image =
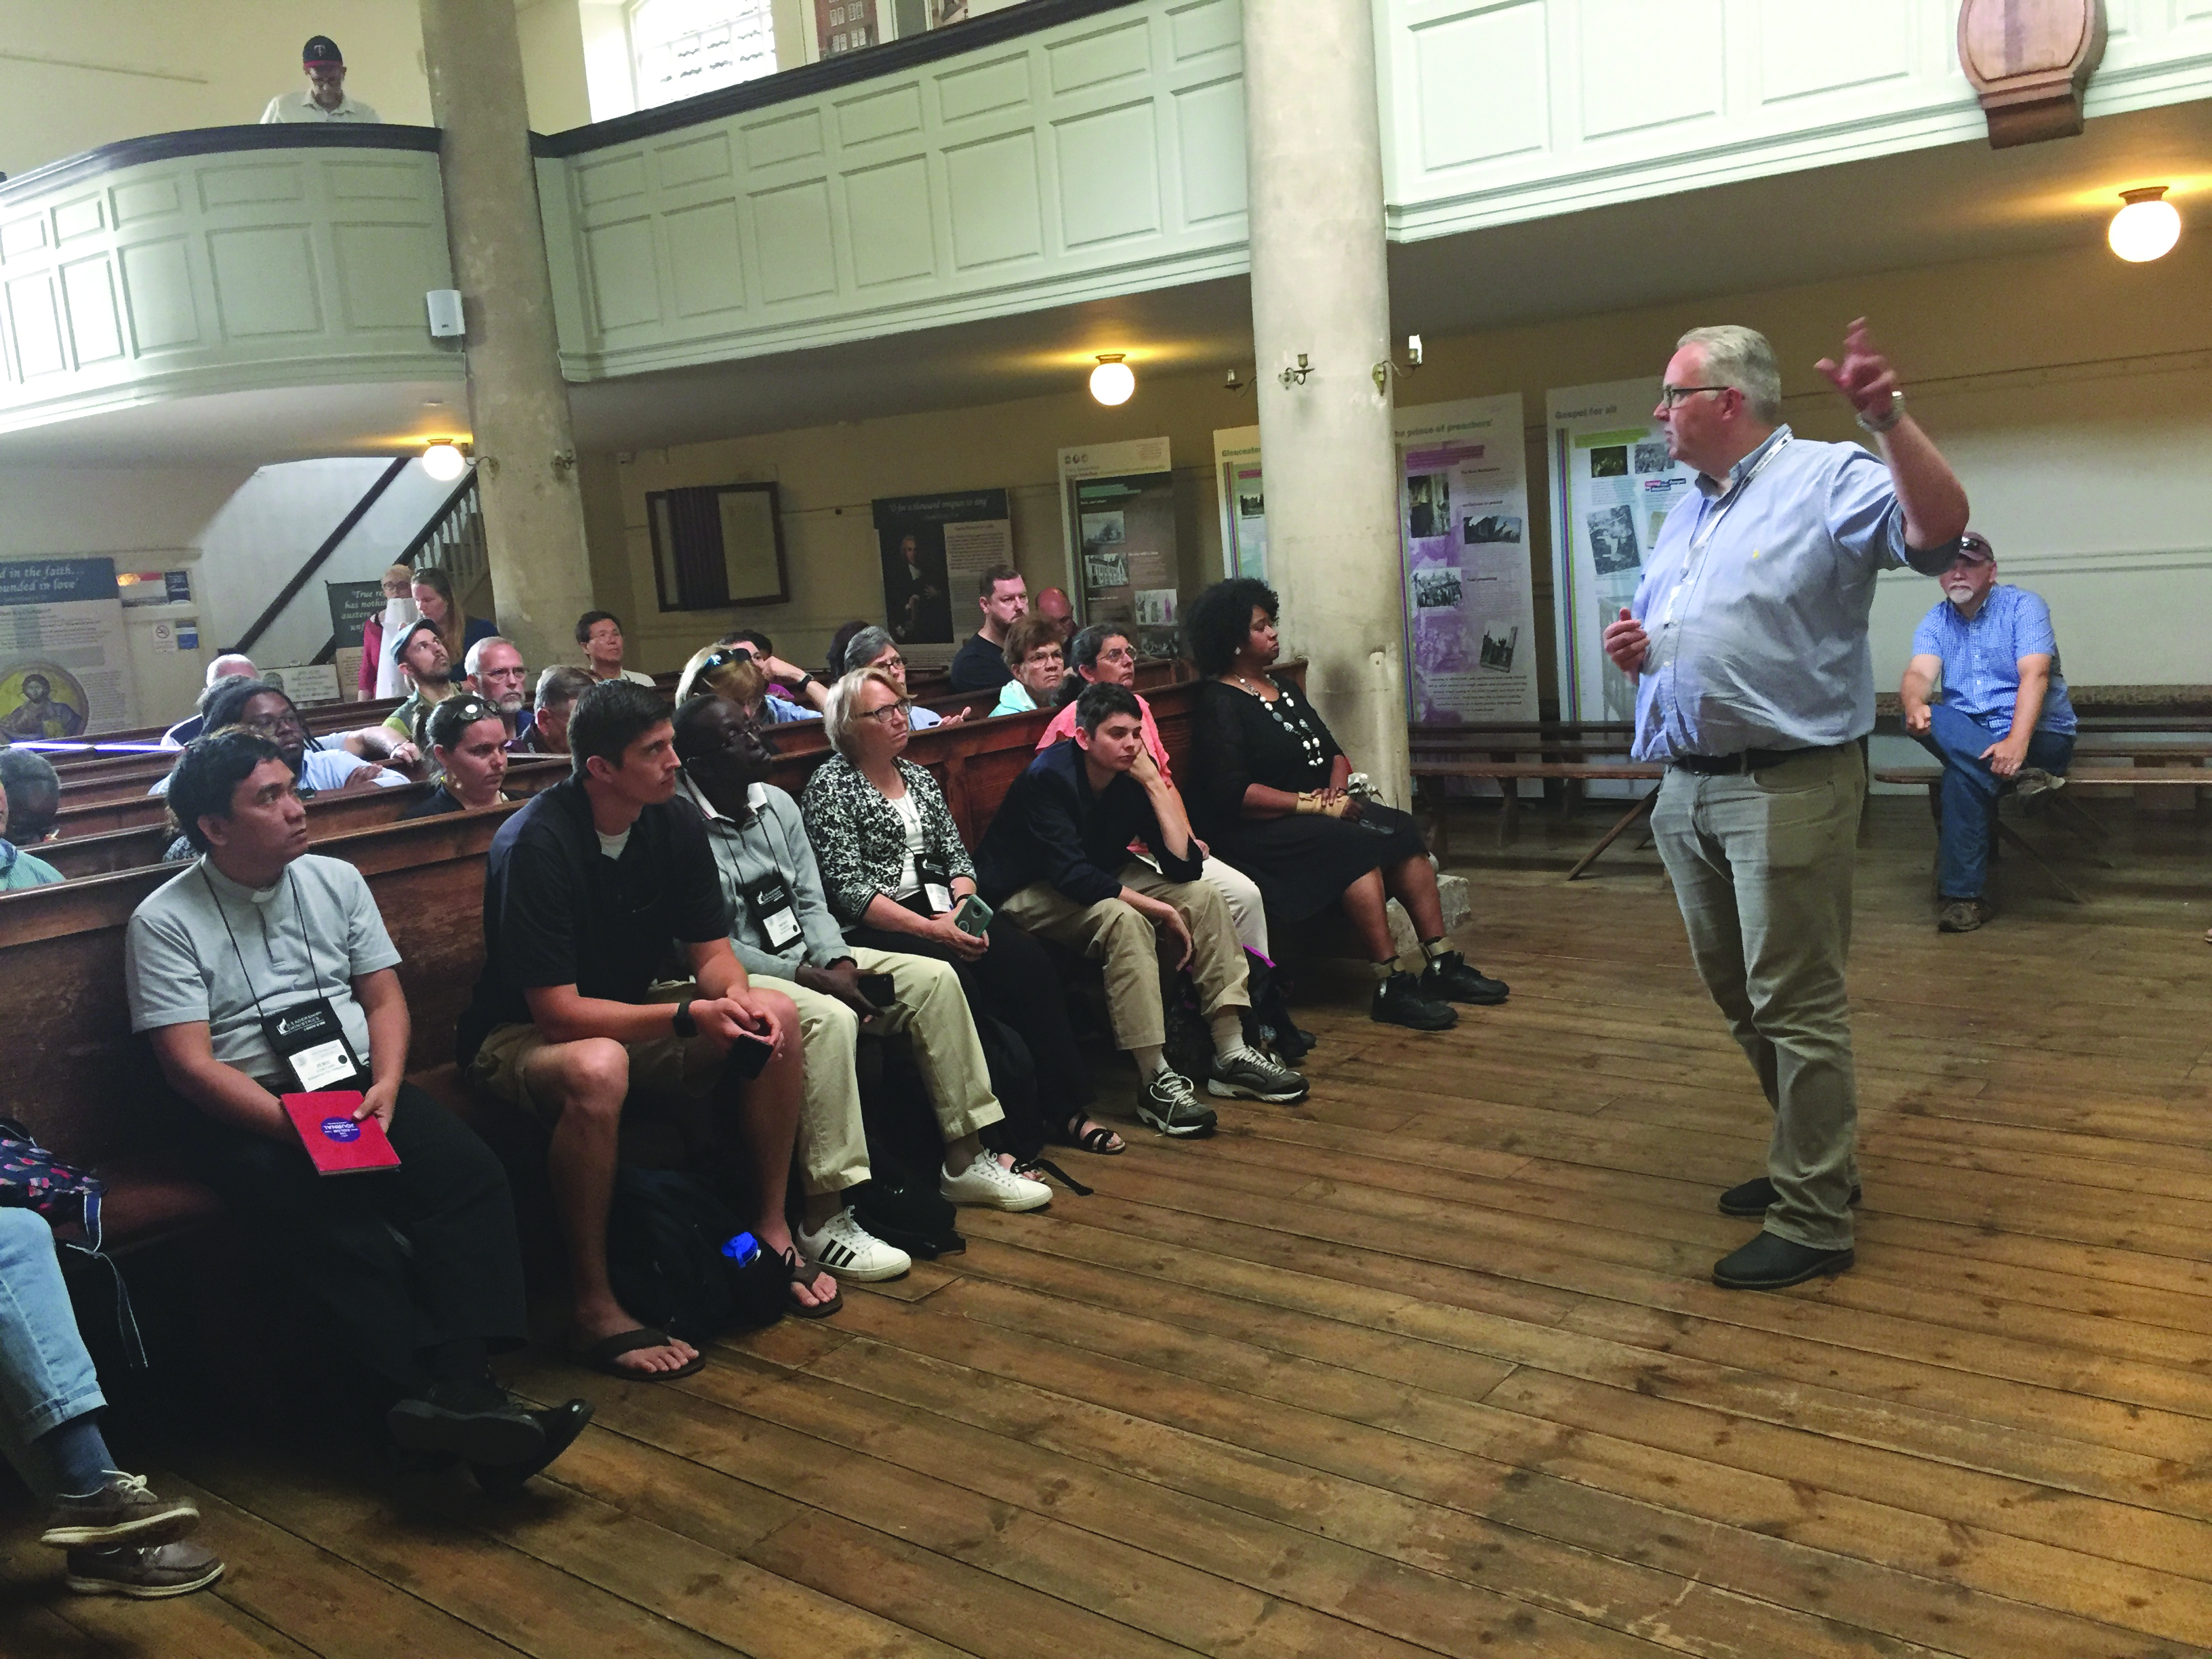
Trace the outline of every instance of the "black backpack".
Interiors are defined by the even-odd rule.
[[[708,1186],[684,1172],[623,1165],[617,1170],[608,1220],[607,1255],[611,1285],[620,1304],[641,1321],[696,1346],[735,1328],[755,1328],[776,1322],[788,1301],[788,1271],[781,1259],[763,1250],[749,1267],[722,1254],[725,1243],[744,1229],[735,1215]]]

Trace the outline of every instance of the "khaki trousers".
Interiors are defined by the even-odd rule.
[[[1038,882],[1009,896],[1000,910],[1028,932],[1073,949],[1103,965],[1108,1005],[1117,1047],[1129,1051],[1164,1044],[1164,1018],[1160,991],[1158,945],[1152,921],[1115,896],[1085,908],[1047,884]],[[1133,857],[1118,872],[1123,885],[1174,905],[1184,917],[1194,941],[1191,969],[1204,1015],[1249,1006],[1243,955],[1225,902],[1218,889],[1201,881],[1177,884]]]
[[[890,974],[896,994],[892,1006],[867,1023],[871,1032],[908,1034],[944,1140],[949,1144],[1003,1119],[1003,1109],[991,1091],[984,1055],[958,975],[948,963],[928,957],[853,946],[849,951],[862,974]],[[796,1142],[805,1191],[811,1196],[844,1190],[871,1177],[855,1066],[860,1023],[857,1012],[838,999],[774,976],[751,975],[752,985],[787,994],[799,1009],[804,1048],[805,1087]]]
[[[1702,776],[1669,767],[1651,817],[1655,840],[1673,882],[1698,972],[1755,1070],[1774,1115],[1766,1170],[1778,1195],[1765,1229],[1810,1249],[1845,1249],[1854,1240],[1848,1193],[1857,1179],[1856,1090],[1844,972],[1850,932],[1856,836],[1867,783],[1861,749],[1854,744],[1745,775]]]

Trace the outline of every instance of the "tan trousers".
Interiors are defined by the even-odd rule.
[[[1117,1047],[1126,1050],[1159,1046],[1165,1041],[1157,939],[1152,921],[1115,896],[1084,908],[1046,884],[1038,882],[1009,896],[1000,911],[1025,930],[1075,950],[1103,965],[1108,1005]],[[1176,883],[1133,857],[1118,873],[1123,885],[1174,905],[1184,917],[1194,941],[1191,970],[1205,1016],[1249,1006],[1245,963],[1227,904],[1218,889],[1203,882]]]
[[[896,994],[891,1007],[867,1023],[871,1032],[908,1034],[944,1140],[949,1144],[1003,1119],[1004,1110],[990,1089],[987,1064],[957,974],[948,963],[928,957],[854,946],[850,952],[862,974],[890,974]],[[796,1151],[806,1194],[811,1196],[844,1190],[871,1177],[856,1073],[857,1041],[861,1027],[858,1013],[840,1000],[764,974],[750,977],[754,987],[782,992],[799,1009],[804,1048],[805,1082]]]
[[[1857,1179],[1856,1090],[1844,970],[1850,935],[1856,838],[1867,781],[1860,750],[1855,744],[1745,775],[1700,776],[1671,767],[1666,774],[1651,819],[1655,840],[1674,884],[1698,972],[1755,1070],[1774,1115],[1766,1170],[1778,1194],[1765,1230],[1814,1249],[1844,1249],[1854,1243],[1848,1193]]]

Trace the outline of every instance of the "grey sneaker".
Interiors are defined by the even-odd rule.
[[[137,1599],[158,1599],[190,1594],[212,1584],[222,1576],[226,1566],[213,1553],[197,1544],[174,1541],[167,1545],[70,1550],[67,1557],[66,1583],[70,1590],[89,1595],[118,1595]]]
[[[84,1549],[122,1543],[138,1545],[167,1542],[189,1532],[200,1518],[196,1506],[187,1500],[162,1500],[151,1492],[145,1479],[118,1471],[108,1471],[100,1487],[91,1495],[57,1498],[40,1540],[43,1544],[56,1548]]]
[[[1145,1085],[1136,1102],[1139,1117],[1160,1133],[1178,1138],[1208,1135],[1214,1131],[1218,1120],[1216,1113],[1199,1101],[1190,1081],[1171,1068],[1164,1068]]]
[[[1294,1103],[1306,1098],[1310,1088],[1300,1073],[1248,1046],[1225,1059],[1216,1059],[1206,1084],[1208,1093],[1221,1097],[1249,1099],[1273,1103]]]
[[[2066,780],[2063,775],[2053,774],[2043,769],[2033,767],[2021,767],[2014,775],[2015,792],[2021,799],[2026,799],[2063,788]]]

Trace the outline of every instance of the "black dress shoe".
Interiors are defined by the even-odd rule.
[[[399,1402],[385,1413],[385,1425],[402,1451],[434,1451],[469,1462],[524,1462],[545,1449],[546,1432],[536,1418],[503,1395],[495,1401],[445,1401],[434,1389]]]
[[[1838,1250],[1817,1250],[1763,1231],[1756,1238],[1714,1264],[1712,1282],[1723,1288],[1764,1291],[1786,1288],[1820,1276],[1838,1274],[1854,1266],[1856,1252],[1848,1248]]]
[[[538,1452],[517,1462],[497,1465],[477,1463],[471,1466],[479,1486],[487,1492],[504,1496],[520,1491],[528,1480],[551,1464],[576,1438],[594,1415],[592,1402],[578,1397],[557,1407],[531,1411],[527,1414],[538,1422],[544,1434],[544,1445]]]
[[[1422,994],[1434,1000],[1494,1006],[1506,1001],[1510,989],[1504,982],[1486,976],[1467,962],[1462,953],[1452,950],[1429,960],[1419,981]]]
[[[1378,1023],[1393,1024],[1417,1030],[1435,1031],[1449,1029],[1456,1024],[1458,1014],[1447,1002],[1431,997],[1422,988],[1422,982],[1411,975],[1399,970],[1378,986],[1370,1006],[1370,1019]]]
[[[1721,1214],[1739,1218],[1761,1218],[1778,1200],[1778,1196],[1770,1179],[1762,1176],[1728,1189],[1719,1197],[1718,1208]],[[1861,1203],[1862,1187],[1856,1183],[1850,1188],[1848,1203],[1854,1207]]]

